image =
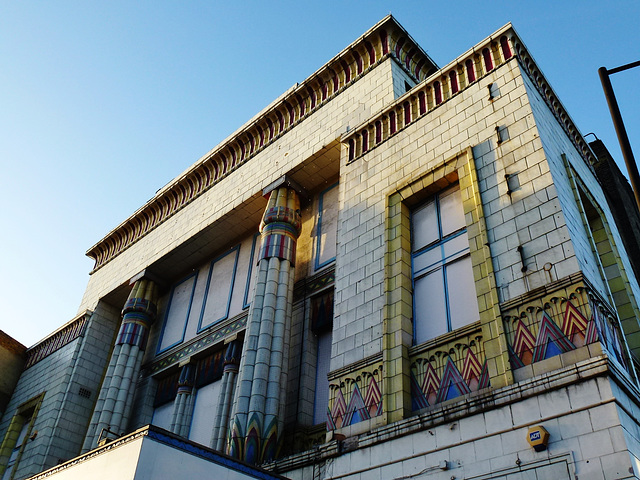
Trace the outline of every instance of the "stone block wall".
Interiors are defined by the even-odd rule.
[[[17,478],[23,478],[41,471],[48,461],[48,453],[49,443],[54,431],[59,413],[62,408],[67,385],[73,369],[73,360],[81,346],[82,341],[79,337],[29,368],[22,374],[0,425],[0,438],[4,438],[10,423],[19,406],[40,395],[45,394],[32,429],[32,435],[37,431],[37,436],[28,442],[16,473]]]
[[[116,329],[119,323],[119,313],[105,305],[100,305],[93,314],[89,312],[70,323],[67,327],[72,327],[74,323],[84,322],[82,329],[75,338],[28,367],[22,374],[0,425],[0,439],[4,439],[11,422],[20,406],[42,395],[30,432],[30,437],[23,449],[14,478],[23,478],[77,456],[80,450],[103,377]],[[45,339],[42,344],[53,337],[64,335],[64,329]],[[37,344],[30,349],[38,349]]]
[[[525,83],[533,114],[548,163],[549,174],[557,194],[557,201],[564,215],[566,227],[572,243],[563,247],[568,251],[573,251],[580,268],[590,282],[600,290],[600,294],[611,302],[618,310],[629,345],[637,360],[640,353],[640,310],[637,303],[640,298],[640,288],[629,259],[630,252],[626,251],[604,193],[592,167],[586,164],[577,151],[529,78],[524,76]],[[601,226],[600,237],[587,231],[585,206],[579,195],[587,195],[601,217]],[[594,254],[597,244],[604,241],[609,244],[605,248],[613,254],[608,258],[597,258]],[[603,282],[603,275],[617,277],[617,285],[610,278],[606,286]],[[603,252],[598,250],[598,257],[604,257]],[[606,271],[613,268],[616,272]]]
[[[46,466],[52,466],[75,457],[79,454],[102,382],[110,355],[113,342],[120,323],[120,316],[119,311],[101,302],[92,314],[85,331],[73,362],[73,367],[68,379],[64,382],[66,389],[63,400],[49,444],[47,455]]]
[[[336,313],[332,369],[337,369],[381,351],[383,308],[386,302],[384,289],[385,265],[385,226],[388,197],[410,184],[414,193],[431,188],[429,173],[471,146],[477,172],[477,184],[470,185],[481,197],[487,236],[500,300],[504,301],[549,280],[539,274],[523,276],[521,258],[516,248],[522,244],[529,268],[552,261],[555,276],[565,276],[578,270],[562,214],[556,196],[528,101],[523,79],[517,61],[513,59],[489,74],[350,164],[343,155],[341,173],[341,209],[336,276]],[[516,172],[521,186],[509,196],[505,176]],[[507,127],[509,139],[497,143],[496,127]],[[489,98],[489,85],[497,86],[498,93]],[[370,341],[355,336],[370,331]],[[549,248],[550,237],[555,248]]]

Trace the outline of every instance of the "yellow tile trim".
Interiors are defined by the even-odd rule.
[[[472,262],[480,312],[480,326],[485,345],[485,353],[489,367],[491,386],[498,387],[513,383],[513,377],[509,360],[507,342],[501,322],[498,298],[492,263],[487,241],[487,235],[474,160],[471,147],[417,179],[396,187],[388,196],[386,228],[387,252],[385,256],[385,290],[387,298],[383,327],[383,407],[386,423],[391,423],[411,415],[410,365],[409,351],[412,347],[413,329],[413,311],[410,246],[410,208],[451,184],[459,182],[469,237]]]

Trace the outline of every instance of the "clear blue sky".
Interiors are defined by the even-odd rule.
[[[29,346],[75,316],[93,263],[83,253],[143,204],[159,189],[297,81],[303,80],[387,14],[391,12],[440,67],[511,20],[583,134],[594,132],[605,142],[616,159],[622,160],[597,74],[600,65],[610,68],[640,59],[640,5],[639,1],[424,2],[302,2],[54,1],[5,1],[0,1],[0,179],[1,185],[0,234],[0,329]],[[640,82],[640,67],[612,77],[636,155],[640,157],[640,104],[637,87]]]

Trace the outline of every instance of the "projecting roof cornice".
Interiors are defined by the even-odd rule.
[[[517,59],[524,70],[586,163],[591,166],[596,162],[595,156],[587,143],[510,23],[473,47],[414,87],[376,115],[342,136],[341,141],[348,145],[348,161],[352,162],[399,132],[408,125],[416,121],[448,101],[482,78],[509,61]]]
[[[396,20],[390,15],[382,20],[303,82],[293,87],[170,183],[158,191],[153,198],[86,252],[87,256],[95,260],[94,271],[102,266],[228,175],[333,98],[388,57],[395,57],[419,83],[436,70],[437,66]]]

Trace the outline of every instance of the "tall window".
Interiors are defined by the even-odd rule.
[[[316,270],[324,267],[335,261],[337,250],[338,207],[339,194],[338,183],[335,183],[320,193],[318,203],[317,238],[316,244],[315,267]]]
[[[414,342],[418,344],[478,320],[479,315],[470,255],[466,226],[459,187],[456,185],[436,195],[412,212],[412,263],[414,302]]]
[[[195,382],[195,403],[192,416],[191,427],[189,433],[188,438],[203,445],[210,445],[216,417],[220,405],[219,401],[219,397],[222,385],[221,379],[223,374],[224,362],[224,350],[218,350],[200,359],[197,364]]]
[[[32,434],[33,425],[44,396],[44,392],[38,396],[26,402],[19,407],[13,417],[0,447],[0,478],[3,480],[8,480],[13,477],[21,458],[29,441],[34,439],[37,434],[37,431]]]
[[[327,376],[330,370],[332,335],[333,307],[334,293],[333,288],[312,298],[311,301],[311,328],[317,340],[315,391],[314,401],[313,424],[316,425],[327,422],[327,415],[329,400],[329,382]]]
[[[174,402],[177,392],[177,384],[179,376],[179,371],[174,371],[169,375],[159,379],[153,404],[154,408],[153,415],[151,423],[167,430],[171,429],[172,418],[174,407]]]

